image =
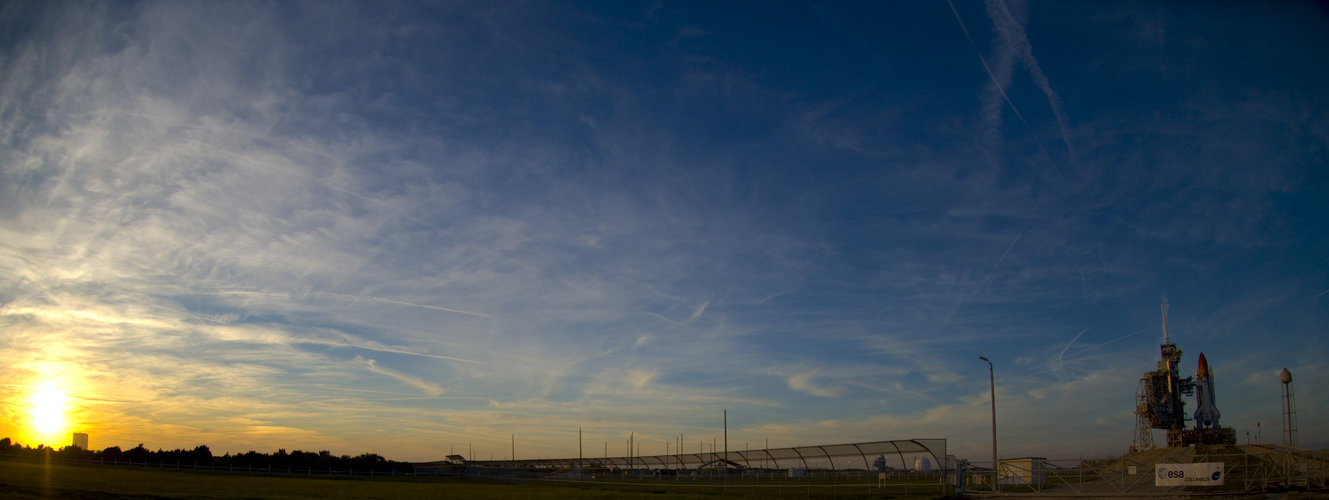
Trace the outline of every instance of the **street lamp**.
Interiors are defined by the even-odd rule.
[[[998,472],[999,468],[998,463],[996,429],[995,402],[995,384],[993,374],[993,366],[991,361],[984,356],[979,356],[980,359],[988,363],[989,367],[990,388],[991,400],[992,430],[992,443],[993,455],[992,459],[994,474],[994,482],[993,486],[994,490],[997,488]]]

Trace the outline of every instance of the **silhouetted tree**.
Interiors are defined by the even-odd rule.
[[[143,444],[139,443],[136,447],[124,452],[123,455],[124,459],[136,462],[147,462],[151,452],[145,448]]]
[[[200,445],[190,452],[191,463],[201,465],[213,465],[214,462],[212,454],[208,446],[204,445]]]
[[[384,473],[410,473],[414,469],[409,463],[395,462],[374,453],[364,453],[354,457],[345,454],[337,456],[326,450],[321,450],[316,453],[297,450],[289,453],[283,448],[271,454],[263,454],[252,450],[242,454],[214,456],[207,445],[200,445],[190,450],[182,449],[150,451],[141,443],[126,452],[117,446],[108,447],[100,451],[90,451],[71,446],[67,446],[59,450],[41,445],[34,448],[16,443],[9,438],[2,438],[0,442],[0,454],[27,460],[43,460],[47,457],[63,460],[83,460],[109,462],[153,463],[206,466],[232,467],[238,470],[243,469],[285,471],[346,471]]]
[[[100,453],[101,460],[106,461],[118,462],[118,461],[123,459],[123,452],[117,445],[103,449]]]

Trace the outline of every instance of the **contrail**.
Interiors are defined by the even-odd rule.
[[[694,309],[693,314],[685,322],[689,324],[701,316],[709,305],[709,300],[705,300],[701,305]]]
[[[357,356],[356,361],[363,363],[366,365],[368,371],[393,378],[403,383],[419,389],[429,395],[435,397],[440,395],[446,391],[443,387],[416,377],[378,366],[374,359],[367,359]]]
[[[990,148],[985,152],[991,164],[998,165],[997,153],[1002,142],[1000,138],[1001,114],[999,104],[990,100],[991,91],[995,91],[1022,123],[1048,162],[1055,165],[1051,156],[1029,123],[1005,91],[1005,87],[1009,84],[1010,75],[1014,61],[1014,52],[1010,50],[1002,50],[999,57],[1001,76],[997,75],[982,54],[952,2],[947,0],[952,12],[967,39],[988,76],[992,84],[983,96],[982,118],[987,127],[985,134],[985,147]]]
[[[334,329],[329,329],[342,334],[346,341],[340,342],[311,338],[303,338],[287,335],[281,339],[281,343],[296,344],[321,345],[333,347],[340,347],[414,356],[442,360],[484,365],[489,365],[490,363],[453,356],[418,352],[395,348],[375,343],[368,343],[345,334]],[[212,292],[218,295],[248,295],[270,297],[284,297],[286,295],[260,292],[234,291]],[[185,311],[185,314],[206,322],[223,326],[229,324],[215,318]],[[402,304],[433,309],[437,309],[465,314],[478,315],[482,317],[492,318],[491,316],[483,315],[433,306],[405,303]],[[321,293],[323,295],[354,297],[341,294]],[[397,302],[385,299],[377,299],[390,303]],[[375,299],[377,298],[359,296],[363,298]]]
[[[998,92],[1017,117],[1028,126],[1028,123],[1018,109],[1005,92],[1004,86],[993,72],[986,60],[982,55],[962,19],[959,15],[952,1],[948,0],[951,10],[963,32],[966,38],[974,49],[975,53],[988,76],[993,84],[993,88]]]
[[[483,365],[490,365],[490,363],[451,356],[410,351],[381,346],[368,345],[364,343],[340,343],[331,341],[315,339],[308,339],[304,338],[298,339],[293,338],[288,341],[293,344],[300,344],[321,345],[333,347],[342,347],[387,353],[407,355],[427,358]]]
[[[398,305],[428,309],[466,315],[488,319],[495,319],[495,317],[488,314],[445,307],[414,303],[366,295],[353,295],[324,292],[320,292],[319,295],[326,295],[361,299]]]
[[[1063,358],[1066,353],[1078,340],[1081,336],[1089,330],[1089,328],[1085,328],[1080,331],[1073,339],[1064,346],[1057,356],[1057,369],[1065,379],[1065,374]]]
[[[991,90],[996,92],[1025,127],[1046,159],[1055,165],[1052,157],[1034,131],[1031,125],[1005,91],[1009,78],[1015,55],[1021,55],[1039,87],[1048,96],[1059,125],[1063,140],[1071,154],[1072,161],[1077,162],[1070,145],[1065,116],[1059,100],[1032,55],[1032,49],[1023,30],[1002,3],[995,6],[1000,8],[1000,13],[994,13],[994,2],[1000,0],[988,0],[988,11],[1002,40],[1000,47],[1001,76],[998,76],[981,52],[954,5],[952,0],[948,0],[948,4],[964,35],[969,42],[992,84]],[[983,120],[988,127],[989,147],[999,146],[1000,113],[985,101]],[[998,20],[999,16],[1014,25],[1014,29]],[[1016,46],[1019,41],[1023,41],[1023,46]]]
[[[1101,347],[1110,344],[1147,332],[1151,328],[1143,328],[1126,334],[1122,336],[1103,342],[1097,346]]]
[[[1023,28],[1010,12],[1002,0],[986,0],[985,4],[996,29],[1003,41],[1004,45],[1018,54],[1035,82],[1047,97],[1050,107],[1056,118],[1063,141],[1073,164],[1077,164],[1074,148],[1071,143],[1067,118],[1059,98],[1033,55],[1032,46]]]
[[[1002,263],[1009,253],[1022,237],[1024,232],[1022,229],[1008,246],[986,275],[975,291],[975,293],[983,287],[990,279],[990,278],[995,271]]]
[[[329,292],[316,292],[311,294],[323,296],[365,300],[441,311],[489,319],[495,319],[495,317],[489,314],[446,307],[415,303],[366,295],[354,295]],[[282,298],[289,297],[289,294],[249,291],[217,291],[210,294],[219,295],[245,295]]]
[[[966,296],[971,295],[977,295],[990,279],[996,270],[1002,263],[1009,253],[1022,237],[1024,230],[1021,230],[1000,256],[973,291],[966,295],[961,292],[947,316],[945,322],[949,324],[954,315],[965,301]]]

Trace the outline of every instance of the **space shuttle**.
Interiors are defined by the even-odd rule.
[[[1208,365],[1205,357],[1202,352],[1199,357],[1195,380],[1195,391],[1197,408],[1193,415],[1196,429],[1215,429],[1219,428],[1220,413],[1216,406],[1213,382],[1213,374]]]

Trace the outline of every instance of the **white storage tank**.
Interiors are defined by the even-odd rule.
[[[916,457],[913,468],[915,472],[931,472],[931,463],[929,458],[925,457]]]

